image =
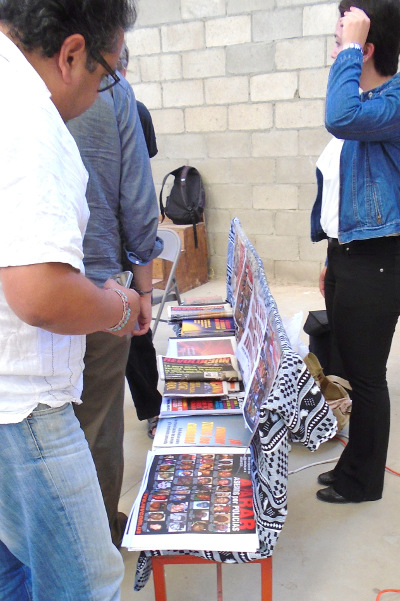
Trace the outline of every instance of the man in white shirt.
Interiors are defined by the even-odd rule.
[[[105,329],[121,337],[133,332],[139,311],[139,297],[135,291],[125,290],[109,279],[101,290],[84,277],[82,243],[88,217],[85,195],[87,176],[77,148],[64,123],[87,109],[109,82],[108,75],[117,83],[118,77],[114,72],[125,32],[137,17],[132,0],[90,0],[80,3],[70,0],[0,0],[0,77],[3,85],[0,100],[0,509],[0,601],[117,601],[120,597],[119,587],[123,574],[122,560],[111,542],[105,510],[90,452],[71,405],[80,402],[85,334]]]

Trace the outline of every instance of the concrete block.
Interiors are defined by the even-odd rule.
[[[249,210],[251,203],[251,184],[232,184],[218,185],[209,186],[206,191],[206,201],[209,206],[222,209]]]
[[[161,27],[161,32],[162,48],[163,52],[179,52],[204,48],[204,24],[200,21],[191,21],[193,22],[182,23],[171,25],[166,25]]]
[[[196,166],[201,174],[205,185],[228,184],[232,184],[231,168],[230,159],[203,159],[196,162]]]
[[[298,6],[298,5],[302,6],[311,4],[315,4],[315,0],[275,0],[276,6],[277,8],[290,7]]]
[[[313,156],[318,157],[321,153],[324,148],[332,137],[324,128],[317,128],[313,129],[307,129],[299,131],[299,150],[298,154],[306,156]]]
[[[252,42],[251,25],[251,19],[250,15],[244,15],[242,16],[235,16],[209,20],[205,22],[206,47],[221,46],[227,46],[235,44],[242,44]]]
[[[231,219],[232,219],[230,210],[223,209],[217,209],[208,207],[206,210],[206,216],[207,230],[212,233],[221,233],[226,234],[229,230]]]
[[[310,227],[310,215],[309,211],[291,211],[281,210],[276,213],[275,226],[275,233],[277,236],[281,236],[289,234],[294,235],[300,238],[309,235]]]
[[[137,4],[138,6],[138,16],[136,24],[136,27],[145,27],[151,25],[157,25],[161,23],[177,22],[181,20],[180,8],[181,0],[169,0],[166,2],[157,2],[146,0],[138,0]]]
[[[198,19],[215,17],[225,15],[225,0],[181,0],[182,19]]]
[[[185,108],[185,118],[186,130],[190,132],[199,132],[226,131],[228,121],[227,114],[227,108],[223,106],[205,106],[203,107]]]
[[[314,160],[304,157],[280,157],[276,159],[276,183],[294,184],[315,183],[315,164]]]
[[[235,216],[239,218],[244,230],[249,237],[253,237],[258,235],[267,236],[272,236],[274,232],[274,224],[275,212],[273,211],[262,210],[256,211],[242,210],[238,210]]]
[[[310,239],[310,235],[307,231],[308,236],[299,237],[300,261],[316,261],[320,263],[324,263],[326,258],[327,250],[327,245],[326,241],[322,241],[317,243],[312,243]]]
[[[145,104],[148,109],[157,109],[162,107],[161,85],[157,83],[140,83],[134,85],[134,90],[136,98]]]
[[[183,135],[167,135],[163,136],[163,140],[166,157],[179,159],[180,163],[184,163],[186,159],[191,162],[198,158],[205,158],[207,155],[207,147],[205,137],[200,134],[187,134]]]
[[[249,104],[231,105],[228,109],[228,121],[230,130],[261,130],[270,128],[273,124],[273,108],[271,104],[261,103],[259,104]]]
[[[305,69],[325,66],[325,40],[318,38],[304,38],[302,39],[284,40],[276,42],[275,62],[277,70]]]
[[[130,52],[131,57],[155,54],[159,53],[161,49],[160,32],[158,28],[154,27],[154,28],[135,29],[126,33],[125,37],[126,43]]]
[[[311,211],[316,198],[317,192],[317,186],[316,182],[315,169],[314,172],[314,178],[313,183],[303,184],[298,185],[298,202],[300,210],[307,210]]]
[[[237,76],[235,77],[214,78],[205,81],[205,91],[206,103],[210,105],[215,104],[233,104],[248,101],[248,78],[243,76]]]
[[[320,267],[318,262],[292,261],[287,261],[275,260],[275,283],[280,284],[300,284],[308,286],[314,286],[318,285],[319,274],[320,272]]]
[[[258,210],[262,209],[267,210],[282,210],[297,209],[298,205],[298,189],[297,185],[275,184],[257,185],[252,187],[252,205],[253,209]]]
[[[250,75],[256,73],[272,71],[274,66],[274,49],[273,44],[255,43],[244,44],[229,46],[226,49],[226,68],[228,74],[243,74]]]
[[[227,253],[221,256],[217,255],[210,257],[209,264],[210,274],[210,279],[219,278],[226,278],[226,271]]]
[[[200,78],[221,76],[225,75],[225,51],[221,48],[211,48],[213,49],[199,50],[192,52],[184,53],[182,57],[183,71],[183,78]]]
[[[298,89],[298,74],[295,72],[286,72],[284,73],[271,73],[256,75],[250,78],[250,96],[252,101],[273,101],[278,100],[291,99],[295,97]]]
[[[250,153],[251,142],[250,133],[223,132],[225,133],[211,133],[207,135],[207,140],[208,156],[211,158],[247,157]]]
[[[290,128],[290,129],[310,127],[318,127],[324,124],[324,100],[294,100],[290,102],[285,102],[283,101],[276,104],[275,115],[275,126],[279,128]]]
[[[322,3],[304,7],[303,16],[303,36],[314,36],[326,34],[333,34],[335,30],[337,20],[339,16],[338,7],[336,3]]]
[[[220,233],[214,233],[209,236],[209,245],[212,249],[214,254],[220,257],[225,257],[225,262],[227,259],[228,235],[224,235]],[[225,271],[226,269],[226,261],[225,263]]]
[[[295,8],[277,9],[257,12],[253,17],[252,25],[253,41],[273,42],[280,39],[298,38],[302,36],[302,10],[299,6]]]
[[[165,107],[181,107],[201,105],[204,103],[203,83],[199,80],[190,80],[186,81],[166,82],[163,85],[163,103]]]
[[[139,58],[135,57],[130,58],[130,59],[127,71],[126,78],[132,86],[136,83],[139,83],[141,79]]]
[[[241,183],[262,184],[275,182],[275,160],[271,158],[247,158],[245,157],[241,159],[231,159],[231,167],[232,171],[231,176],[231,181],[234,183]]]
[[[276,260],[278,258],[281,260],[294,261],[298,261],[299,257],[298,241],[297,237],[288,235],[284,236],[260,235],[256,235],[256,244],[255,246],[261,258],[264,258]]]
[[[247,0],[244,3],[243,0],[227,0],[227,14],[236,14],[245,13],[247,14],[254,11],[263,10],[272,10],[274,7],[274,0]]]
[[[320,69],[312,69],[300,71],[299,76],[299,94],[300,98],[325,98],[328,78],[329,73],[329,69],[325,67]]]
[[[181,79],[182,73],[181,58],[179,54],[159,54],[161,55],[156,55],[141,57],[139,58],[140,63],[141,75],[143,81],[151,81],[156,82],[160,81]]]
[[[185,129],[184,124],[184,111],[181,109],[163,109],[151,111],[151,114],[156,134],[156,135],[179,133],[183,133]]]
[[[299,144],[298,143],[298,132],[295,130],[271,130],[267,132],[254,133],[252,136],[252,156],[257,157],[268,156],[272,157],[283,156],[297,156]]]

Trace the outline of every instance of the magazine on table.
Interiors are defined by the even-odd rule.
[[[230,394],[235,394],[241,391],[241,384],[238,382],[230,382],[219,380],[200,381],[180,380],[166,380],[164,387],[164,395],[171,397],[217,397],[226,396]]]
[[[195,319],[184,319],[182,322],[180,332],[180,336],[187,337],[214,336],[225,336],[234,335],[235,332],[234,317],[228,317],[226,318],[217,318]]]
[[[233,414],[242,414],[242,409],[243,399],[230,397],[200,398],[174,398],[163,396],[160,409],[160,417],[181,416],[186,416],[204,414],[210,415]]]
[[[243,452],[243,448],[247,448],[251,442],[252,433],[246,426],[242,415],[238,414],[226,415],[213,415],[201,414],[203,415],[182,416],[160,417],[153,443],[153,448],[183,447],[187,446],[210,447],[216,448],[229,447],[231,452]]]
[[[212,305],[219,304],[217,305],[225,304],[227,300],[220,296],[214,295],[216,296],[198,297],[188,297],[182,298],[181,306],[194,305],[196,306],[201,305]]]
[[[217,336],[219,337],[179,338],[170,338],[168,344],[166,356],[173,357],[193,357],[223,355],[235,355],[237,344],[234,336]]]
[[[184,319],[197,318],[220,318],[231,317],[233,313],[232,307],[227,303],[221,303],[223,304],[195,305],[188,305],[168,306],[168,319],[171,321],[179,321]]]
[[[214,453],[207,450],[200,452],[195,448],[181,449],[173,448],[167,452],[153,451],[148,454],[145,473],[139,493],[131,511],[122,544],[130,550],[159,550],[182,549],[243,552],[256,552],[259,545],[252,499],[251,458],[249,453],[232,454],[230,449],[221,449]]]
[[[164,380],[191,380],[200,381],[215,380],[236,381],[241,380],[238,364],[234,355],[221,356],[195,357],[168,357],[159,355],[157,358],[159,374],[160,378]]]

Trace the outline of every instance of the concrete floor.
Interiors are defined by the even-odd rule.
[[[288,489],[288,516],[273,556],[273,601],[375,601],[380,590],[387,589],[400,589],[400,527],[399,506],[400,478],[387,472],[383,499],[378,502],[338,506],[322,503],[316,499],[315,493],[319,487],[316,480],[318,473],[331,469],[332,463],[326,466],[314,466],[290,475]],[[136,496],[142,478],[146,454],[151,447],[144,423],[138,420],[127,388],[125,408],[125,474],[120,509],[128,513]],[[213,601],[216,597],[215,566],[167,566],[166,571],[168,601]],[[400,473],[400,327],[396,334],[388,366],[388,378],[392,404],[392,430],[387,464],[392,469]],[[228,565],[223,567],[224,601],[260,601],[259,565]],[[324,308],[323,300],[317,288],[294,286],[270,286],[282,317],[290,317],[302,310],[305,319],[309,311]],[[340,454],[343,445],[336,440],[325,443],[315,454],[296,444],[290,454],[289,470],[293,470],[311,463],[332,460]],[[154,601],[154,590],[152,578],[141,592],[135,594],[133,587],[137,553],[122,549],[126,572],[122,590],[122,601]],[[225,295],[225,281],[219,280],[210,282],[185,294],[189,296]],[[174,334],[170,326],[160,322],[155,339],[157,354],[165,353],[168,337]],[[384,596],[385,601],[396,601],[400,595],[391,593]],[[302,333],[303,341],[307,343],[307,336]]]

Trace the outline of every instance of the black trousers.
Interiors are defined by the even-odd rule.
[[[328,318],[348,378],[353,389],[351,396],[353,402],[349,428],[349,440],[335,468],[334,490],[348,499],[355,502],[380,499],[382,495],[390,425],[390,403],[386,377],[386,367],[393,336],[400,311],[400,236],[357,241],[341,245],[334,239],[330,239],[328,245],[328,267],[325,280],[325,296]]]
[[[126,367],[126,376],[132,397],[137,412],[138,420],[144,420],[159,415],[161,400],[161,394],[157,391],[158,379],[158,373],[156,359],[156,352],[152,340],[152,333],[150,329],[147,333],[142,336],[132,337],[130,345],[128,360]]]

